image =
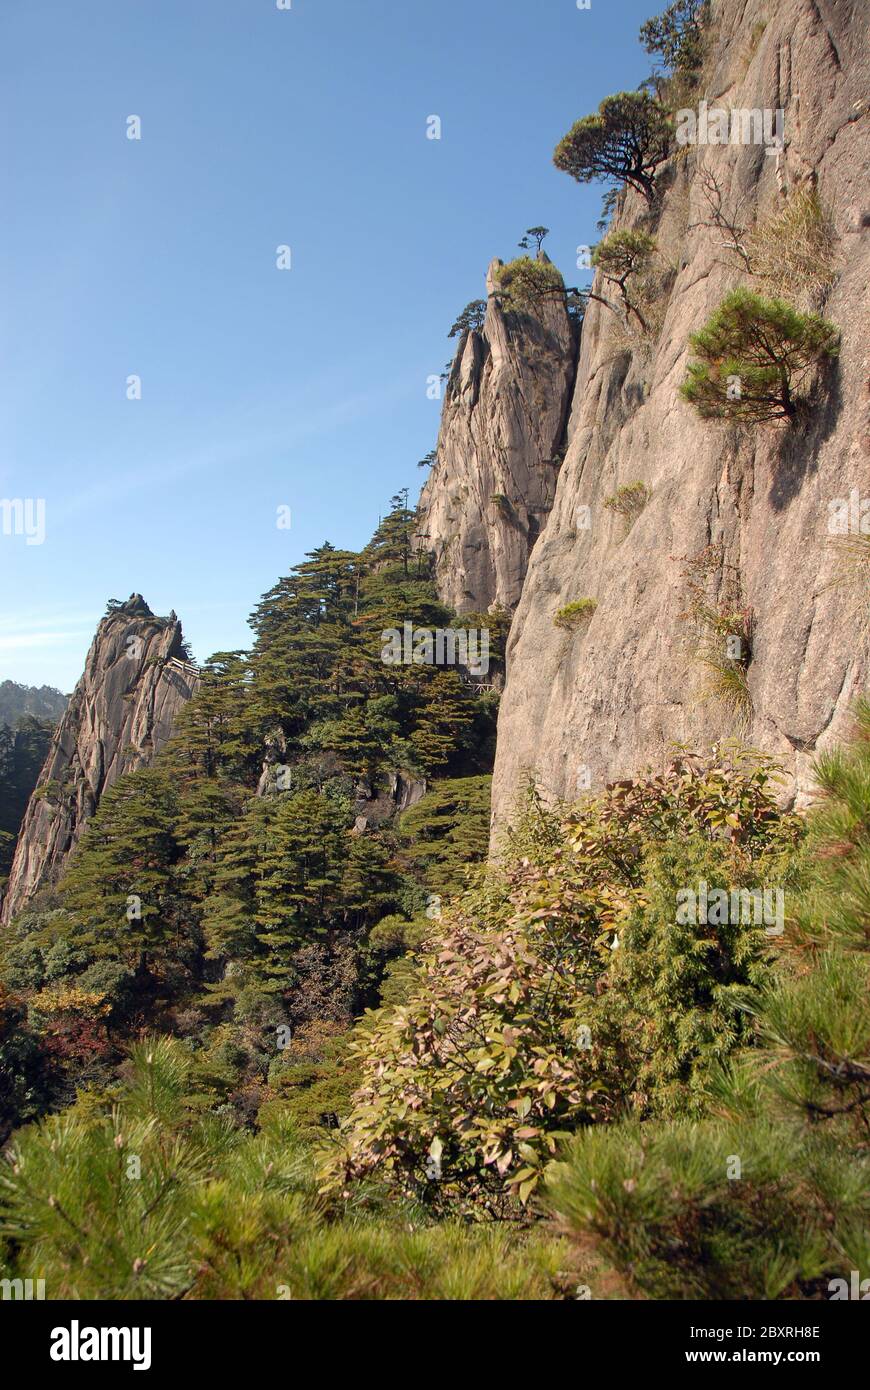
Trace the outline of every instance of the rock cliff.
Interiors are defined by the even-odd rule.
[[[433,552],[438,586],[444,601],[459,612],[484,611],[494,603],[510,609],[519,599],[530,553],[552,507],[559,466],[558,450],[564,436],[575,364],[575,336],[561,296],[555,296],[520,314],[506,309],[496,291],[500,260],[492,262],[487,277],[487,313],[481,331],[469,330],[461,338],[447,383],[435,463],[421,497],[419,510],[422,545]]]
[[[570,333],[552,299],[542,311],[541,335],[513,330],[493,292],[499,262],[490,267],[488,312],[483,332],[466,334],[450,374],[435,465],[419,504],[441,595],[461,611],[518,602],[511,631],[493,790],[493,829],[505,822],[521,778],[531,771],[545,796],[568,797],[668,759],[675,743],[704,746],[731,735],[779,757],[785,770],[783,798],[801,805],[809,796],[814,754],[843,736],[850,706],[867,679],[866,552],[851,564],[830,533],[832,519],[851,498],[850,529],[870,530],[870,450],[868,444],[868,287],[870,280],[868,173],[868,0],[719,1],[713,4],[701,85],[691,100],[729,114],[727,143],[685,143],[659,169],[652,208],[633,188],[622,189],[611,229],[651,236],[656,251],[642,283],[643,316],[623,310],[613,281],[596,272],[574,371]],[[827,382],[817,381],[812,414],[800,425],[705,421],[679,393],[691,354],[688,340],[736,286],[822,312],[841,331],[840,356]],[[704,661],[703,610],[745,614],[743,687],[736,712]],[[782,139],[774,142],[743,122],[782,110]],[[820,227],[804,227],[796,214],[809,197],[820,212]],[[573,395],[563,443],[564,396],[573,379]],[[620,507],[619,489],[640,506]]]
[[[87,657],[85,671],[52,738],[50,749],[21,826],[0,920],[8,922],[43,884],[56,880],[105,791],[123,773],[147,764],[170,736],[177,713],[197,687],[196,670],[185,660],[181,625],[172,613],[167,619],[155,617],[140,595],[134,595],[101,620]]]
[[[866,560],[849,573],[828,532],[838,500],[870,498],[868,443],[868,287],[870,280],[868,173],[868,6],[864,0],[785,0],[773,7],[759,0],[724,0],[713,8],[712,42],[700,94],[718,107],[784,109],[784,149],[768,153],[760,143],[687,148],[660,171],[661,198],[651,213],[634,190],[621,194],[614,226],[641,229],[655,237],[662,267],[652,297],[658,317],[645,341],[594,299],[586,313],[568,432],[569,443],[546,530],[535,548],[511,631],[494,782],[494,824],[505,822],[520,776],[532,769],[546,794],[565,797],[666,759],[673,740],[704,746],[730,733],[781,758],[787,774],[784,796],[801,803],[809,792],[813,754],[843,737],[849,708],[867,678]],[[804,427],[741,425],[702,420],[678,392],[689,356],[688,338],[738,283],[769,293],[734,250],[711,212],[711,198],[750,231],[768,227],[796,192],[813,188],[832,222],[837,276],[823,303],[824,316],[838,325],[843,339],[835,377]],[[751,659],[745,672],[751,708],[741,729],[706,689],[691,636],[692,580],[700,578],[713,605],[729,587],[752,614]],[[618,488],[645,483],[649,499],[632,523],[604,506]],[[553,622],[561,607],[587,597],[598,601],[593,613],[571,631]],[[772,257],[800,254],[780,228]]]

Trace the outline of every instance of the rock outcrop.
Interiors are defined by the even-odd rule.
[[[781,758],[787,775],[782,796],[801,805],[809,792],[813,755],[846,733],[849,707],[867,680],[866,572],[846,573],[828,532],[832,502],[870,496],[868,444],[868,287],[870,280],[868,173],[868,6],[865,0],[785,0],[773,7],[756,0],[723,0],[713,8],[713,43],[703,95],[716,107],[785,110],[784,150],[777,154],[758,144],[732,144],[685,150],[660,174],[661,200],[651,213],[632,190],[618,200],[616,227],[641,227],[655,238],[662,260],[653,299],[660,318],[646,341],[636,340],[610,309],[592,300],[584,323],[566,452],[546,530],[534,549],[511,634],[493,790],[495,826],[505,821],[523,771],[533,770],[545,794],[569,797],[668,758],[674,740],[704,747],[737,730],[724,708],[706,693],[685,614],[692,606],[686,571],[705,552],[704,585],[712,603],[736,583],[754,624],[747,680],[752,705],[742,739]],[[678,392],[689,356],[688,338],[738,283],[769,293],[725,244],[729,235],[713,226],[703,170],[713,171],[726,207],[750,227],[777,213],[797,190],[814,188],[833,219],[838,276],[822,309],[843,335],[837,369],[805,426],[743,426],[702,420]],[[632,525],[604,505],[619,486],[646,483],[650,498]],[[553,623],[561,607],[587,597],[598,600],[594,613],[572,631]],[[464,472],[455,456],[450,466],[458,481]],[[467,468],[479,466],[470,449]]]
[[[87,657],[85,671],[52,738],[50,749],[21,826],[0,920],[8,923],[42,885],[56,881],[105,791],[124,773],[147,764],[169,738],[177,713],[194,692],[198,681],[195,668],[185,659],[181,625],[174,615],[158,619],[137,593],[101,620]]]
[[[467,331],[460,341],[447,383],[435,462],[419,502],[421,545],[434,553],[436,580],[442,599],[458,612],[483,611],[495,604],[512,610],[519,598],[531,550],[545,524],[553,502],[576,359],[575,335],[561,296],[545,297],[535,309],[522,313],[506,312],[495,293],[500,260],[492,262],[487,277],[488,308],[482,329]]]

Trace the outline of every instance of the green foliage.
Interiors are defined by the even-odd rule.
[[[399,849],[402,864],[420,887],[445,896],[457,893],[464,885],[464,868],[481,862],[487,855],[489,834],[491,777],[447,779],[437,784],[428,795],[401,815],[398,825]]]
[[[17,833],[25,812],[29,798],[36,784],[51,742],[53,725],[50,720],[26,714],[19,717],[13,729],[0,721],[0,885],[8,872],[12,861]]]
[[[152,1037],[131,1050],[129,1077],[110,1108],[86,1097],[70,1110],[20,1134],[0,1164],[0,1231],[9,1243],[10,1273],[28,1278],[37,1267],[53,1298],[124,1300],[142,1298],[231,1299],[512,1299],[561,1297],[572,1258],[563,1241],[528,1235],[517,1241],[512,1232],[450,1225],[427,1229],[416,1211],[394,1201],[366,1210],[329,1214],[314,1187],[312,1157],[287,1105],[277,1099],[263,1108],[259,1133],[246,1135],[224,1118],[195,1116],[186,1100],[193,1066],[181,1043]]]
[[[449,339],[460,336],[468,332],[479,332],[484,325],[488,303],[484,300],[475,300],[466,305],[453,324],[448,334]]]
[[[441,1207],[470,1202],[504,1214],[514,1197],[527,1203],[562,1136],[581,1125],[612,1120],[628,1107],[650,1114],[696,1109],[712,1068],[746,1039],[748,1026],[739,1011],[761,991],[770,941],[756,923],[676,928],[676,889],[702,874],[712,883],[751,885],[783,873],[799,836],[799,823],[776,809],[769,765],[725,752],[720,767],[685,756],[666,775],[616,785],[562,822],[527,794],[513,849],[499,872],[492,869],[448,910],[426,948],[415,986],[401,1007],[372,1013],[357,1032],[354,1049],[362,1067],[363,1085],[329,1169],[331,1182],[342,1185],[385,1173],[417,1199]]]
[[[541,253],[543,242],[549,234],[549,229],[540,225],[535,226],[527,229],[522,239],[518,244],[520,248],[527,251],[534,249],[537,255]]]
[[[626,535],[649,501],[652,494],[648,485],[640,480],[633,483],[620,486],[615,493],[605,499],[604,506],[624,519]]]
[[[703,56],[703,25],[709,16],[709,0],[676,0],[661,13],[646,21],[641,27],[639,38],[648,53],[659,56],[668,69],[678,73],[693,75],[700,69]]]
[[[555,626],[571,632],[576,631],[585,625],[592,617],[597,608],[597,600],[587,597],[570,602],[559,609],[553,620]]]
[[[45,1104],[49,1090],[49,1079],[46,1074],[42,1050],[38,1039],[28,1025],[26,1007],[0,983],[0,1143],[4,1142],[14,1128],[39,1114]]]
[[[611,233],[595,246],[592,255],[592,264],[600,270],[623,289],[628,278],[635,274],[645,266],[656,249],[656,242],[645,233],[629,230],[618,230]]]
[[[717,1117],[651,1126],[625,1125],[578,1136],[550,1176],[550,1199],[564,1229],[572,1231],[583,1249],[598,1248],[630,1296],[693,1298],[830,1298],[835,1280],[849,1281],[851,1270],[865,1271],[870,1254],[866,1234],[870,1213],[870,1157],[867,1150],[870,1097],[870,906],[866,891],[870,847],[870,705],[862,699],[856,709],[856,738],[850,748],[823,755],[816,768],[823,801],[811,818],[804,873],[808,878],[767,984],[742,1005],[753,1025],[752,1046],[736,1052],[707,1081],[708,1107]]]
[[[712,643],[699,651],[697,658],[705,673],[700,692],[700,699],[714,703],[721,710],[728,725],[734,733],[745,734],[751,727],[754,709],[752,697],[747,678],[747,661],[732,658],[720,644]]]
[[[596,113],[578,120],[557,146],[553,156],[556,167],[583,184],[602,178],[628,183],[640,191],[648,202],[653,202],[655,172],[667,156],[670,144],[670,131],[665,112],[656,100],[645,91],[628,91],[605,97]]]
[[[503,265],[498,272],[497,293],[503,307],[508,311],[527,312],[539,312],[548,297],[557,296],[564,300],[565,288],[561,273],[546,257],[534,259],[528,256],[522,256]]]
[[[53,898],[14,922],[0,950],[0,977],[28,1015],[32,1044],[52,1075],[51,1100],[68,1104],[82,1085],[107,1085],[129,1039],[143,1029],[180,1029],[203,1058],[202,1103],[208,1107],[227,1086],[232,1108],[249,1119],[277,1080],[286,1081],[287,1052],[277,1053],[277,1028],[306,1029],[319,1022],[344,1032],[361,1009],[401,990],[414,947],[389,955],[368,947],[368,934],[388,914],[414,918],[449,879],[461,884],[460,854],[476,860],[485,851],[486,775],[492,765],[497,695],[474,688],[456,666],[384,664],[382,632],[408,622],[428,628],[448,627],[456,616],[441,603],[414,543],[416,516],[399,493],[363,552],[341,551],[328,544],[313,552],[265,595],[251,619],[256,638],[252,652],[219,652],[203,666],[198,690],[179,716],[173,739],[148,768],[123,777],[104,795]],[[432,817],[413,844],[398,833],[395,813],[402,787],[415,783],[434,789]],[[491,630],[493,663],[498,670],[510,617],[495,613],[466,618]],[[8,1125],[34,1113],[29,1080],[10,1111]],[[322,1056],[306,1056],[305,1068],[329,1066],[325,1044]],[[438,796],[442,776],[453,789]]]
[[[687,560],[683,576],[687,581],[688,607],[681,617],[691,623],[694,658],[703,674],[698,698],[712,703],[720,709],[734,733],[745,734],[752,723],[753,705],[747,675],[752,658],[754,614],[744,600],[740,575],[735,567],[725,565],[723,547],[714,543]]]
[[[592,259],[593,265],[600,270],[606,279],[617,287],[627,316],[631,314],[636,318],[641,328],[646,331],[647,321],[644,309],[647,313],[648,286],[640,277],[649,266],[651,259],[657,248],[654,240],[645,233],[628,230],[616,230],[605,237],[593,250]],[[629,292],[629,280],[633,286]]]
[[[733,885],[767,890],[771,906],[778,889],[784,905],[790,901],[801,869],[795,853],[800,824],[789,816],[774,820],[765,839],[743,845],[733,839],[715,839],[702,832],[668,840],[646,853],[643,888],[636,906],[623,925],[601,1009],[605,1029],[617,1028],[622,1041],[623,1064],[633,1079],[632,1107],[653,1115],[700,1115],[705,1110],[707,1085],[721,1058],[752,1042],[753,1024],[746,1005],[766,987],[777,939],[767,934],[762,899],[741,901],[737,912],[730,905]],[[693,912],[679,911],[680,895],[688,890],[697,895],[702,882],[714,905],[718,889],[728,895],[728,908],[708,908],[707,921],[698,921],[697,901]],[[749,783],[744,799],[731,798],[725,823],[729,831],[753,813],[757,789]]]
[[[793,422],[808,404],[800,391],[810,370],[823,365],[838,354],[838,332],[833,325],[815,314],[801,314],[781,300],[768,300],[746,289],[736,289],[727,296],[702,330],[690,337],[691,348],[700,360],[691,363],[680,393],[703,417],[763,422],[783,418]]]
[[[678,1122],[668,1127],[621,1124],[609,1130],[591,1129],[576,1137],[567,1148],[565,1161],[554,1166],[549,1175],[548,1198],[564,1228],[598,1249],[622,1281],[615,1291],[623,1296],[673,1300],[801,1297],[801,1282],[819,1272],[819,1252],[812,1234],[805,1230],[788,1173],[795,1149],[783,1147],[763,1122],[738,1128],[715,1122]],[[739,1180],[729,1178],[736,1157],[742,1169]]]

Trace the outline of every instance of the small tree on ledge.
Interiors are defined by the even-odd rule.
[[[538,225],[528,229],[521,240],[518,244],[520,248],[527,251],[532,249],[532,242],[534,242],[536,254],[540,254],[543,242],[549,234],[549,228]]]
[[[453,338],[458,336],[467,331],[480,331],[486,318],[487,304],[486,300],[475,300],[466,305],[451,328],[448,337]]]
[[[618,288],[626,311],[634,314],[643,329],[648,326],[637,304],[630,297],[627,286],[628,280],[646,268],[656,250],[656,242],[645,233],[628,230],[619,230],[611,233],[595,247],[592,257],[593,266],[601,270],[603,275]]]
[[[562,275],[546,256],[539,260],[524,255],[499,268],[497,282],[497,295],[503,309],[525,311],[539,309],[546,298],[555,295],[564,299],[566,291]]]
[[[768,300],[746,289],[736,289],[725,298],[702,330],[690,337],[690,346],[700,360],[691,363],[680,393],[705,418],[731,419],[758,423],[779,419],[794,421],[807,404],[799,389],[809,371],[838,355],[840,337],[834,325],[815,314],[802,314],[780,300]]]

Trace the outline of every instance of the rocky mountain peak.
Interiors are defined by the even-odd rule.
[[[0,918],[5,923],[21,910],[40,887],[57,879],[103,794],[121,774],[148,764],[170,737],[178,712],[194,692],[198,683],[194,668],[185,660],[182,626],[175,616],[157,618],[141,595],[135,592],[125,603],[111,602],[89,649],[82,676],[55,731],[47,757],[22,823]]]
[[[495,604],[512,609],[519,598],[531,550],[546,523],[553,502],[575,366],[576,338],[561,294],[545,295],[520,307],[511,303],[502,288],[503,261],[495,258],[486,274],[487,312],[481,329],[468,329],[460,339],[447,382],[435,462],[420,500],[420,543],[434,555],[436,580],[442,599],[458,611],[482,611]]]

